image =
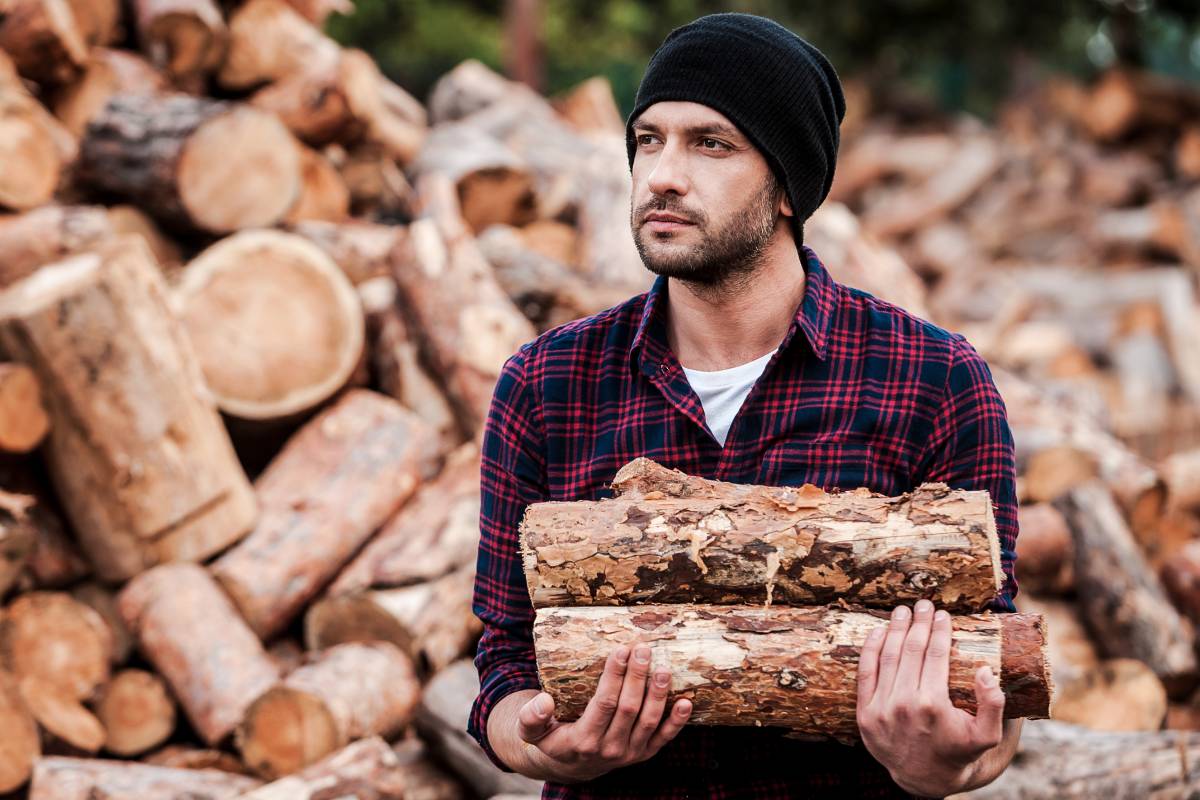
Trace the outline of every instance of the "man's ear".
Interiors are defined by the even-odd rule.
[[[786,191],[781,191],[782,199],[780,205],[780,211],[784,216],[791,217],[795,215],[793,210],[790,204],[790,200]]]

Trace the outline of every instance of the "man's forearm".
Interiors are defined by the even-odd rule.
[[[570,782],[566,777],[554,774],[552,763],[536,747],[528,746],[518,735],[517,716],[523,705],[539,694],[538,689],[525,689],[513,692],[500,699],[490,713],[487,725],[488,740],[496,754],[515,772],[537,780],[552,780],[558,782]]]
[[[1023,718],[1005,720],[1003,737],[998,745],[990,750],[981,757],[969,783],[960,791],[967,791],[979,788],[992,782],[1006,769],[1013,759],[1018,748]]]

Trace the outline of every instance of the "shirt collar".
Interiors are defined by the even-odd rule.
[[[837,285],[813,250],[806,245],[801,245],[801,251],[806,277],[805,295],[779,347],[781,351],[788,346],[798,330],[802,333],[812,353],[821,361],[827,357],[829,333],[837,302]],[[659,274],[648,291],[641,315],[629,352],[630,365],[639,365],[651,375],[656,367],[653,362],[670,349],[666,341],[665,318],[668,278]]]

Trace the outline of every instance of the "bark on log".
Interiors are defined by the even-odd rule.
[[[1003,584],[992,506],[986,492],[951,490],[943,484],[927,484],[896,498],[863,491],[828,493],[815,487],[775,487],[731,484],[688,475],[640,457],[621,468],[612,484],[619,496],[598,501],[551,502],[530,504],[520,525],[526,577],[534,608],[557,605],[619,605],[675,602],[818,604],[840,599],[865,605],[890,607],[924,597],[949,610],[979,611],[992,600]]]
[[[396,226],[379,224],[361,220],[348,220],[344,222],[333,222],[309,220],[288,225],[289,232],[303,237],[316,245],[330,257],[344,273],[349,281],[356,286],[376,277],[384,277],[391,281],[389,257],[399,238],[404,235],[403,229]]]
[[[458,213],[453,185],[441,176],[425,174],[420,191],[423,204],[437,216],[414,221],[394,254],[393,267],[407,321],[420,340],[426,361],[443,380],[463,430],[472,436],[483,427],[497,377],[507,358],[535,335],[532,327],[497,284],[493,272]],[[473,286],[473,302],[463,303],[461,286]]]
[[[49,420],[42,405],[41,394],[36,375],[28,365],[0,362],[0,451],[11,453],[28,453],[39,445],[49,431]]]
[[[277,686],[260,695],[248,709],[234,739],[246,763],[259,774],[272,778],[296,772],[359,738],[377,735],[387,738],[397,735],[410,720],[419,699],[420,685],[410,658],[388,642],[341,644],[317,654],[313,662],[294,670]]]
[[[99,719],[59,685],[39,675],[27,675],[19,680],[19,689],[28,709],[42,730],[43,740],[43,752],[64,755],[95,754],[105,742],[105,730]]]
[[[118,233],[108,209],[98,206],[73,206],[49,205],[0,219],[0,287],[6,286],[30,275],[41,265],[58,261],[69,255],[95,246]]]
[[[88,124],[103,108],[114,94],[158,94],[167,90],[169,85],[164,76],[142,57],[133,52],[97,46],[90,51],[83,74],[54,96],[52,108],[54,113],[74,136],[82,138]]]
[[[18,688],[16,680],[7,672],[0,668],[0,731],[4,731],[4,747],[0,751],[0,792],[9,792],[21,787],[29,780],[34,764],[42,755],[38,728]]]
[[[220,239],[185,266],[173,294],[174,307],[196,353],[207,385],[222,412],[253,424],[297,419],[329,399],[346,384],[364,348],[364,325],[361,304],[346,276],[326,253],[302,237],[276,230],[253,230]],[[231,353],[229,343],[235,341],[240,345]]]
[[[275,116],[245,104],[204,99],[180,94],[153,95],[115,94],[89,126],[81,147],[79,178],[86,184],[127,199],[181,229],[221,233],[276,224],[293,205],[301,187],[301,157],[295,139]]]
[[[217,74],[218,82],[226,89],[248,89],[260,84],[277,81],[307,70],[323,70],[333,68],[339,59],[340,49],[337,43],[321,32],[283,0],[248,0],[229,19],[229,46],[227,55]]]
[[[175,731],[176,713],[174,703],[162,679],[156,674],[137,669],[125,669],[114,675],[101,691],[95,704],[96,713],[107,734],[104,744],[106,750],[119,756],[136,756],[161,744]]]
[[[594,693],[607,656],[617,645],[644,642],[652,647],[652,666],[666,665],[672,672],[667,704],[685,696],[694,704],[690,724],[784,726],[798,733],[852,741],[859,737],[855,711],[857,660],[869,630],[886,623],[886,612],[867,613],[826,606],[800,608],[697,605],[539,608],[534,624],[534,640],[541,686],[555,698],[557,719],[576,720]],[[950,698],[955,705],[974,713],[974,674],[982,664],[990,666],[1006,696],[1005,717],[1047,717],[1051,687],[1045,653],[1045,629],[1041,616],[1018,614],[954,616],[955,640],[950,659]]]
[[[241,721],[248,704],[277,681],[277,673],[259,641],[203,567],[190,564],[172,564],[153,568],[129,582],[118,597],[123,618],[137,637],[141,651],[169,683],[196,731],[209,746],[216,746]]]
[[[85,550],[103,580],[121,580],[164,560],[201,560],[239,538],[254,523],[254,497],[217,412],[205,389],[193,351],[167,302],[165,285],[142,238],[127,234],[96,250],[46,267],[0,294],[0,344],[15,358],[32,366],[45,386],[55,387],[45,400],[53,425],[43,450],[60,495]]]
[[[472,594],[475,581],[474,564],[465,564],[457,570],[437,579],[398,588],[360,591],[325,598],[310,607],[305,619],[305,640],[309,650],[320,649],[347,642],[385,641],[394,644],[412,658],[420,675],[426,677],[444,668],[468,652],[482,630],[482,625],[472,611]]]
[[[181,84],[206,76],[220,65],[225,56],[228,44],[228,32],[222,15],[214,0],[137,0],[132,4],[133,16],[140,48],[151,62]]]
[[[111,633],[102,619],[94,610],[62,592],[39,592],[21,594],[7,606],[0,617],[0,666],[19,680],[31,675],[45,677],[74,699],[86,699],[109,678],[112,646]]]
[[[60,85],[77,76],[87,56],[87,45],[71,5],[67,0],[12,0],[7,5],[4,17],[0,18],[0,49],[8,54],[22,75],[40,84]]]
[[[1098,483],[1090,483],[1073,490],[1063,505],[1074,534],[1076,585],[1083,614],[1106,656],[1137,658],[1149,665],[1164,683],[1171,697],[1180,697],[1196,685],[1197,665],[1193,627],[1171,604],[1161,584],[1139,550],[1119,510],[1107,489]]]
[[[211,569],[252,627],[265,641],[284,628],[378,528],[433,472],[433,433],[419,419],[385,396],[356,388],[344,394],[338,402],[308,422],[288,443],[255,484],[261,510],[258,525],[246,539],[214,562]]]
[[[34,769],[28,800],[179,800],[184,797],[194,800],[227,800],[252,789],[262,782],[256,779],[213,769],[180,769],[112,759],[90,759],[53,756],[39,759]]]
[[[1082,622],[1075,604],[1064,600],[1037,598],[1023,592],[1018,597],[1016,603],[1018,612],[1038,614],[1044,618],[1047,632],[1047,659],[1054,684],[1054,695],[1051,705],[1051,716],[1055,718],[1055,710],[1060,699],[1074,684],[1090,680],[1090,676],[1099,668],[1101,660]]]
[[[321,800],[328,797],[370,798],[374,800],[413,800],[408,773],[402,768],[400,760],[383,739],[375,735],[348,745],[312,764],[297,774],[287,776],[238,797],[238,800]]]

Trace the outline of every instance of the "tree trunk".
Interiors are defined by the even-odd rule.
[[[716,603],[819,604],[842,600],[865,605],[890,607],[924,597],[950,610],[978,611],[994,598],[1002,583],[992,506],[986,492],[950,490],[943,484],[925,484],[914,492],[893,498],[864,491],[828,493],[814,487],[774,487],[731,484],[688,475],[640,457],[621,468],[612,484],[619,497],[597,501],[533,503],[520,523],[526,576],[534,606],[710,602]]]
[[[886,623],[886,612],[867,613],[826,606],[794,608],[696,605],[621,607],[540,608],[534,623],[534,640],[541,686],[555,698],[557,717],[564,721],[577,719],[594,693],[607,655],[620,644],[649,643],[654,667],[665,665],[673,671],[667,705],[684,696],[693,702],[691,724],[781,726],[805,735],[827,736],[848,742],[857,738],[856,683],[858,656],[869,630]],[[988,614],[953,617],[956,641],[950,657],[950,696],[955,705],[974,713],[974,676],[980,665],[989,665],[1006,694],[1005,717],[1047,717],[1050,695],[1044,624],[1040,615]]]
[[[294,203],[301,189],[301,157],[295,140],[276,116],[245,104],[204,99],[181,94],[153,95],[115,94],[89,126],[81,148],[79,179],[90,186],[125,198],[179,228],[220,234],[242,229],[269,226],[281,220]]]
[[[205,569],[191,564],[164,565],[144,573],[128,583],[119,596],[120,610],[126,623],[138,639],[140,650],[170,685],[196,731],[210,747],[219,744],[243,718],[247,706],[277,681],[277,671],[258,640]]]
[[[291,672],[281,684],[262,694],[247,710],[235,741],[246,763],[259,774],[271,778],[293,773],[360,738],[376,735],[392,738],[410,721],[419,699],[420,685],[410,658],[388,642],[338,644],[316,655],[314,661]]]
[[[66,757],[45,757],[36,762],[28,800],[179,800],[184,797],[196,800],[217,800],[236,796],[262,783],[256,779],[213,769],[181,769],[110,759],[90,759]]]
[[[137,669],[126,669],[115,674],[102,690],[95,704],[95,710],[107,733],[104,749],[119,756],[128,757],[138,755],[162,744],[175,730],[176,715],[174,703],[162,679],[156,674]]]
[[[167,303],[166,289],[143,239],[125,235],[97,250],[48,266],[0,294],[0,343],[13,357],[32,366],[44,386],[55,388],[45,396],[52,427],[44,451],[60,497],[100,578],[110,581],[126,579],[153,564],[174,560],[200,560],[229,545],[250,529],[255,513],[254,498],[226,432],[205,388],[191,347]]]
[[[261,510],[257,527],[244,541],[215,560],[211,569],[253,629],[266,641],[284,628],[378,528],[433,471],[433,434],[420,420],[386,396],[358,389],[345,393],[339,401],[312,419],[292,438],[255,484]]]

